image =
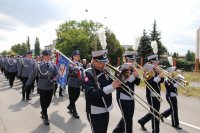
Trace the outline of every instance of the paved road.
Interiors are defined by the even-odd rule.
[[[49,109],[50,122],[50,126],[44,126],[40,117],[40,110],[39,97],[35,91],[32,95],[32,101],[21,101],[21,84],[19,80],[15,80],[13,88],[9,88],[8,81],[0,74],[0,133],[89,133],[91,132],[89,124],[86,118],[85,107],[85,102],[84,95],[82,92],[77,104],[77,109],[81,119],[74,119],[67,111],[66,107],[68,103],[68,96],[66,93],[63,98],[58,97],[53,97],[52,103]],[[165,119],[165,123],[161,123],[160,129],[162,133],[200,133],[200,99],[191,98],[183,96],[179,96],[179,115],[181,123],[183,130],[177,130],[171,127],[171,123],[170,119]],[[114,107],[112,111],[111,110],[109,125],[108,129],[108,133],[112,133],[113,128],[115,127],[119,120],[121,116],[121,114],[115,99],[115,92],[113,95]],[[137,121],[141,117],[147,112],[146,110],[137,103],[134,115],[133,123],[133,127],[134,133],[143,133]],[[136,88],[136,93],[145,99],[145,90],[139,87]],[[161,107],[161,111],[169,107],[164,97],[164,92],[162,93],[164,101],[163,100]],[[151,133],[151,124],[150,122],[146,124],[147,129],[149,130],[144,133]]]

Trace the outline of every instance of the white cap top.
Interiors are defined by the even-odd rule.
[[[152,71],[154,67],[154,65],[146,63],[143,67],[143,70]]]
[[[150,61],[151,60],[158,60],[158,55],[156,54],[152,55],[151,55],[146,58]]]
[[[105,49],[103,50],[97,50],[92,52],[92,57],[97,57],[108,53],[106,52],[109,50]]]
[[[169,73],[173,73],[175,71],[176,67],[169,67],[165,70],[168,71]]]

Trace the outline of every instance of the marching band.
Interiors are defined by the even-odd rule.
[[[142,69],[143,75],[138,72],[136,62],[136,53],[133,51],[125,51],[124,56],[124,63],[116,69],[114,74],[107,69],[109,61],[107,57],[107,52],[106,48],[101,50],[92,51],[92,63],[88,66],[85,59],[83,61],[83,65],[80,61],[80,52],[76,50],[72,52],[72,60],[73,64],[69,64],[69,71],[67,80],[69,99],[69,104],[67,108],[74,118],[79,118],[75,104],[79,97],[82,88],[84,89],[83,93],[85,93],[86,107],[87,118],[90,124],[92,133],[107,133],[109,118],[109,112],[113,109],[112,98],[112,93],[116,92],[116,99],[121,113],[121,117],[119,117],[119,122],[113,130],[113,133],[133,133],[133,124],[135,105],[135,85],[140,85],[140,80],[145,81],[146,85],[146,92],[147,104],[150,108],[148,113],[137,121],[143,130],[147,130],[145,126],[146,123],[151,120],[152,126],[152,133],[160,133],[160,120],[164,121],[163,118],[167,118],[170,114],[172,117],[172,126],[177,129],[183,129],[179,126],[178,109],[177,98],[178,94],[177,92],[178,84],[171,79],[174,77],[168,77],[164,76],[162,71],[158,67],[158,56],[154,54],[147,57],[148,61]],[[34,60],[32,57],[32,52],[28,51],[25,57],[11,55],[8,57],[0,57],[0,65],[2,74],[4,74],[9,81],[10,88],[12,88],[16,76],[22,83],[22,101],[27,100],[31,100],[30,95],[34,88],[34,82],[36,79],[37,85],[37,93],[40,95],[41,115],[45,125],[49,125],[49,119],[47,110],[51,103],[52,97],[55,93],[58,86],[56,82],[57,78],[59,78],[58,69],[55,63],[51,59],[51,52],[45,49],[42,53],[42,60],[38,55]],[[161,83],[164,83],[166,90],[166,99],[171,107],[162,113],[159,113],[162,99],[160,95],[161,91]],[[176,68],[170,68],[165,71],[170,73],[174,72]],[[63,97],[62,90],[60,87],[59,96]]]

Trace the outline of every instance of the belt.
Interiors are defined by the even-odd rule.
[[[39,77],[39,79],[48,79],[48,77]]]

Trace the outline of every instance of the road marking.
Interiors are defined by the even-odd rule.
[[[200,127],[190,124],[189,124],[185,122],[179,121],[179,123],[180,123],[187,126],[194,128],[198,130],[200,130]],[[165,119],[171,120],[171,118],[167,118]]]

